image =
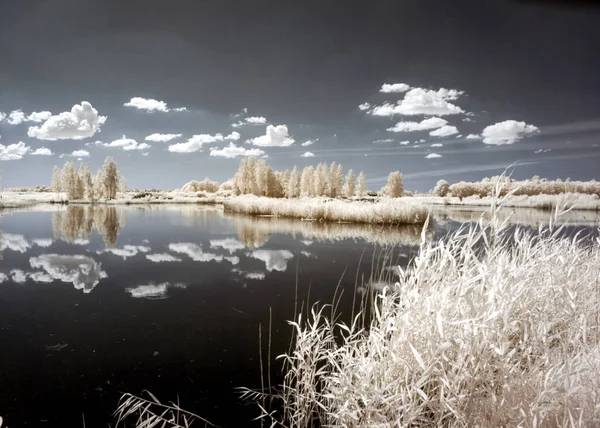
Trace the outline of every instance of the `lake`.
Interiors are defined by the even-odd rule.
[[[229,215],[216,206],[159,205],[118,207],[43,206],[21,211],[4,211],[2,217],[0,307],[0,414],[8,427],[84,427],[104,427],[115,421],[112,415],[123,391],[138,395],[147,389],[164,402],[172,401],[222,427],[251,426],[258,408],[240,401],[238,387],[261,388],[260,353],[267,372],[269,329],[271,324],[271,381],[275,386],[281,379],[280,364],[274,357],[288,350],[292,331],[287,321],[316,302],[331,303],[336,295],[341,297],[338,310],[344,320],[352,315],[354,296],[359,301],[370,278],[378,284],[390,277],[390,271],[381,267],[391,262],[404,265],[417,254],[422,228],[331,224]],[[459,222],[476,220],[481,213],[441,206],[435,210],[436,221],[425,234],[429,240],[457,229]],[[526,210],[508,210],[502,213],[516,223],[535,227],[549,217],[549,212]],[[592,230],[598,223],[598,213],[572,211],[564,218],[572,225],[564,231]],[[263,345],[259,352],[259,327]]]

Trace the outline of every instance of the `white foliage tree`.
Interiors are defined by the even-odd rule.
[[[344,186],[344,195],[349,198],[353,197],[355,193],[355,176],[354,171],[350,168],[346,177],[346,182]]]
[[[449,184],[446,180],[440,179],[436,184],[436,185],[433,190],[433,194],[436,196],[444,197],[448,195],[449,189]]]
[[[359,174],[356,192],[356,197],[357,195],[360,199],[361,198],[365,197],[367,193],[366,180],[365,174],[361,171]]]

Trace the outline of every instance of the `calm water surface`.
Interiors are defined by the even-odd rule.
[[[241,402],[236,387],[260,388],[259,324],[265,338],[268,334],[269,318],[272,313],[272,359],[289,348],[291,329],[286,322],[294,317],[297,301],[331,303],[339,282],[343,295],[339,311],[349,317],[356,283],[366,282],[386,257],[402,265],[417,253],[421,228],[372,227],[230,216],[216,208],[189,206],[155,206],[147,207],[51,207],[21,212],[4,212],[1,223],[0,306],[0,414],[8,427],[84,427],[105,427],[114,422],[112,415],[122,391],[140,395],[146,388],[165,402],[179,399],[182,406],[223,427],[251,426],[258,410]],[[480,214],[446,210],[427,236],[440,236]],[[521,221],[533,225],[549,216],[544,213],[521,212]],[[598,221],[596,213],[579,215],[583,229],[593,227]],[[274,385],[281,380],[278,363],[272,362]],[[265,342],[262,355],[268,355]]]

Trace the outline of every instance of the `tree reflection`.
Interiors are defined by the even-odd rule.
[[[422,238],[423,225],[404,225],[400,226],[382,225],[369,225],[349,223],[317,222],[288,219],[239,216],[234,216],[237,227],[239,239],[248,249],[254,249],[263,246],[272,234],[292,234],[295,238],[298,234],[303,239],[313,239],[317,241],[328,241],[332,242],[349,239],[356,240],[362,240],[379,245],[419,245]],[[427,240],[433,236],[433,229],[431,223],[425,234]]]
[[[75,243],[79,240],[84,240],[88,241],[91,237],[93,228],[102,237],[106,246],[111,247],[115,246],[121,229],[125,224],[125,217],[122,210],[118,211],[116,207],[101,205],[95,206],[92,205],[88,206],[69,206],[63,211],[57,211],[52,214],[52,225],[53,233],[55,238],[64,240],[70,243]]]

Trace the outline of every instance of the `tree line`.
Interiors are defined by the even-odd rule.
[[[103,165],[93,177],[92,173],[88,165],[81,163],[78,169],[72,161],[67,161],[62,169],[55,165],[52,173],[51,186],[52,190],[57,193],[65,192],[69,200],[73,200],[88,199],[92,201],[102,199],[111,200],[116,198],[117,192],[125,190],[125,181],[118,171],[116,162],[111,157],[107,157]]]
[[[274,170],[262,159],[258,160],[252,157],[241,159],[240,165],[233,178],[232,189],[235,195],[250,194],[278,198],[320,197],[319,196],[334,198],[342,197],[351,198],[355,197],[362,198],[367,195],[366,177],[362,170],[356,178],[354,170],[350,169],[345,175],[342,165],[333,162],[329,165],[320,162],[316,167],[308,166],[300,170],[295,165],[292,170],[278,171]],[[402,172],[396,171],[389,174],[387,184],[380,190],[379,194],[390,197],[399,197],[404,195]]]

